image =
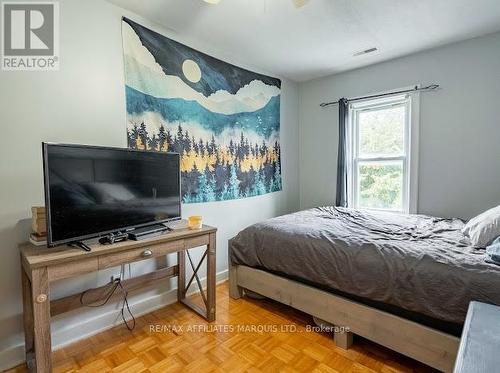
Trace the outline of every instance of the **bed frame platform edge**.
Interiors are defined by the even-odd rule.
[[[243,294],[245,288],[338,326],[348,327],[351,333],[336,333],[334,337],[337,346],[347,349],[352,343],[352,333],[359,335],[367,339],[410,357],[439,370],[445,372],[452,372],[459,346],[459,338],[426,326],[322,290],[264,271],[241,265],[233,265],[229,262],[229,288],[230,298],[239,299]]]

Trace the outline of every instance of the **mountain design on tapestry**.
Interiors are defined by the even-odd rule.
[[[181,154],[181,179],[183,203],[218,201],[255,196],[281,190],[280,144],[279,140],[281,80],[249,71],[224,62],[169,39],[124,17],[122,25],[125,71],[128,147],[136,149],[177,152]]]

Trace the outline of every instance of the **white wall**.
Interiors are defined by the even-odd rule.
[[[262,73],[257,67],[247,65],[236,56],[225,55],[224,51],[211,49],[195,40],[185,40],[181,36],[151,24],[102,0],[61,0],[61,53],[60,72],[0,72],[0,120],[2,132],[0,139],[0,234],[1,250],[0,273],[0,370],[20,362],[23,357],[22,313],[18,243],[27,239],[30,228],[30,206],[43,204],[41,141],[118,146],[126,146],[126,125],[121,33],[121,16],[125,15],[170,37],[225,60]],[[298,209],[298,85],[283,79],[281,109],[281,130],[283,191],[254,198],[183,206],[183,215],[202,214],[205,222],[218,227],[217,268],[220,278],[224,277],[227,266],[227,240],[244,227],[258,221]],[[112,324],[119,314],[114,306],[103,309],[85,309],[55,318],[52,327],[54,345],[61,345]],[[113,271],[90,275],[56,285],[51,296],[55,298],[106,282]],[[136,312],[143,312],[173,299],[166,286],[132,297]],[[136,265],[131,268],[135,274],[143,270],[144,265]]]
[[[354,97],[418,84],[441,83],[442,89],[421,94],[420,116],[419,187],[418,209],[420,213],[468,218],[486,209],[500,204],[500,117],[498,108],[500,97],[500,33],[492,35],[459,43],[360,69],[307,82],[300,85],[300,204],[302,208],[335,203],[335,193],[338,131],[338,110],[336,106],[319,108],[321,102],[336,100],[341,97]]]

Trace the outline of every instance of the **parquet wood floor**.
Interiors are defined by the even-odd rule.
[[[255,300],[245,297],[238,300],[229,299],[227,282],[217,286],[217,322],[209,324],[180,304],[174,304],[138,318],[136,329],[131,333],[123,326],[119,326],[53,352],[54,372],[120,372],[124,373],[211,372],[352,372],[366,373],[381,372],[387,373],[404,372],[435,372],[430,368],[362,338],[356,338],[353,348],[345,350],[336,347],[330,334],[306,330],[308,325],[314,325],[310,316],[270,300]],[[25,366],[20,366],[9,372],[26,372]],[[151,332],[151,325],[159,330]],[[261,330],[254,330],[256,325],[260,325]]]

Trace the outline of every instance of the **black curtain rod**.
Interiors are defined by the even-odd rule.
[[[416,86],[412,89],[391,92],[374,95],[352,98],[353,99],[348,99],[346,100],[350,102],[357,101],[367,99],[376,98],[395,95],[406,93],[421,91],[434,90],[440,87],[439,84],[432,84],[424,87],[420,87]],[[338,104],[339,102],[340,101],[336,101],[332,102],[328,102],[322,103],[319,105],[322,107],[326,107],[332,105]]]

